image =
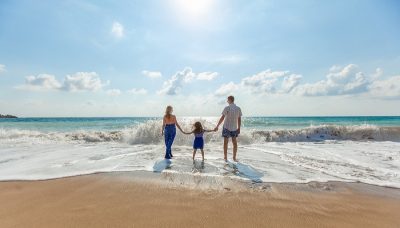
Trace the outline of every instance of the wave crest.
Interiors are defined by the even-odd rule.
[[[261,131],[256,131],[252,132],[252,138],[263,139],[267,142],[287,142],[310,141],[337,140],[367,141],[400,141],[400,127],[379,127],[372,125],[354,125],[350,126],[332,125],[321,125],[319,126],[313,126],[306,128],[294,130],[283,130]]]
[[[260,143],[267,142],[300,142],[313,141],[336,140],[369,141],[400,141],[400,127],[380,127],[372,125],[355,125],[351,126],[331,125],[321,125],[298,129],[272,130],[257,130],[244,128],[241,133],[239,139],[242,144]],[[49,140],[52,141],[69,141],[94,143],[101,142],[116,142],[132,144],[163,144],[163,138],[161,135],[161,125],[160,121],[148,121],[143,123],[117,131],[86,131],[64,132],[45,132],[24,130],[12,129],[0,129],[0,139],[5,140],[26,140],[33,139],[41,141]],[[194,136],[177,133],[174,143],[178,145],[191,145]],[[222,142],[222,138],[219,131],[216,133],[209,133],[205,134],[205,140],[207,143],[218,142]],[[180,125],[188,131],[191,127],[191,123],[185,122]],[[210,129],[213,123],[208,123],[205,119],[202,124]]]

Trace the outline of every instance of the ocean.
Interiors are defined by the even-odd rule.
[[[312,181],[335,181],[358,182],[400,188],[400,116],[356,116],[354,117],[244,117],[239,142],[238,156],[239,162],[224,162],[223,157],[221,131],[205,134],[205,163],[200,162],[200,153],[198,153],[196,162],[192,163],[192,150],[193,136],[177,133],[173,147],[174,158],[170,161],[163,160],[165,149],[161,129],[161,118],[137,117],[115,118],[34,118],[0,119],[0,180],[41,180],[101,172],[142,171],[180,174],[188,176],[196,176],[229,178],[260,182],[287,182],[304,183]],[[219,117],[178,117],[179,124],[188,132],[195,121],[201,121],[206,129],[213,129]],[[228,159],[232,159],[231,146],[228,152]]]

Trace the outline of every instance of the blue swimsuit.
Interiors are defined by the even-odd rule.
[[[195,133],[195,137],[193,145],[193,149],[203,149],[204,145],[204,141],[203,136],[204,132],[200,132],[202,133]]]

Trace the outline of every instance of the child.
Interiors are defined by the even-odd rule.
[[[194,148],[193,155],[193,160],[194,160],[197,149],[200,149],[202,154],[202,159],[204,162],[204,153],[203,149],[204,145],[204,141],[203,136],[204,132],[212,132],[216,130],[205,130],[200,122],[195,122],[192,128],[194,128],[191,133],[183,132],[186,134],[194,134],[195,136],[195,138],[193,144],[193,150]]]

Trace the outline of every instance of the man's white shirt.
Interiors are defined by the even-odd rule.
[[[238,118],[242,116],[242,113],[240,107],[237,106],[233,103],[231,103],[231,104],[225,107],[222,113],[225,117],[224,123],[223,127],[230,131],[236,131],[238,128]]]

